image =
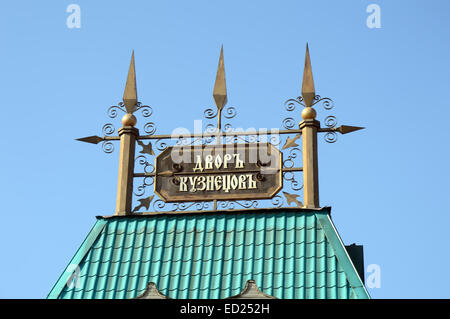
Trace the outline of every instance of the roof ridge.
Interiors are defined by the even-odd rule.
[[[224,215],[222,214],[262,213],[285,212],[289,211],[307,213],[328,212],[326,213],[331,214],[331,206],[325,206],[318,208],[301,208],[297,207],[263,208],[238,209],[209,211],[205,210],[195,211],[171,211],[134,213],[127,215],[105,215],[103,216],[99,215],[95,217],[98,219],[126,219],[143,217],[160,216],[166,216],[168,217],[186,215],[212,215],[217,214]]]

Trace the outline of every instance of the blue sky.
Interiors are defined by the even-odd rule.
[[[448,205],[449,157],[449,104],[447,95],[450,83],[450,3],[446,1],[175,1],[3,1],[0,5],[0,35],[3,48],[0,52],[0,86],[2,90],[2,127],[0,167],[0,196],[2,204],[0,298],[44,298],[58,278],[95,222],[95,215],[113,215],[116,195],[118,151],[108,156],[97,146],[76,142],[75,138],[99,134],[107,120],[106,109],[121,100],[131,52],[135,50],[139,100],[152,106],[159,134],[169,133],[177,126],[192,128],[194,119],[201,119],[203,110],[213,105],[212,92],[220,49],[223,43],[229,102],[239,110],[234,125],[242,127],[280,127],[284,112],[283,101],[300,94],[305,48],[309,44],[317,94],[334,99],[335,112],[340,124],[366,126],[365,130],[343,136],[335,144],[319,143],[320,204],[332,207],[332,218],[344,242],[364,244],[366,265],[377,264],[381,269],[381,288],[368,289],[373,298],[450,298],[447,266],[450,262],[447,232],[450,221]],[[68,29],[66,7],[73,2],[81,7],[81,29]],[[366,6],[374,3],[381,7],[381,29],[368,29]]]

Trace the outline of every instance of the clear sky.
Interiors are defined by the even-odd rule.
[[[202,118],[203,110],[213,105],[212,92],[221,43],[224,49],[229,102],[239,110],[234,125],[242,127],[280,127],[284,114],[283,104],[286,99],[300,95],[306,41],[309,45],[317,94],[334,99],[335,112],[340,124],[366,126],[365,130],[341,136],[336,144],[319,143],[320,204],[332,207],[332,218],[345,244],[364,244],[366,265],[375,264],[381,268],[381,288],[368,289],[373,298],[450,298],[448,267],[450,261],[448,232],[449,224],[449,144],[450,5],[450,1],[379,1],[210,1],[17,1],[0,2],[0,73],[2,127],[0,167],[0,188],[2,227],[0,234],[0,298],[45,298],[95,222],[95,215],[113,215],[116,195],[118,152],[106,155],[99,146],[76,142],[75,138],[101,134],[102,125],[109,121],[105,110],[121,100],[131,53],[135,49],[139,100],[152,106],[159,134],[169,133],[177,126],[192,128],[194,120]],[[81,7],[81,28],[68,28],[66,8],[73,3]],[[381,10],[381,28],[368,28],[366,7],[377,3]]]

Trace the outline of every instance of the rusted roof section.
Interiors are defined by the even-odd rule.
[[[231,212],[223,213],[136,216],[117,218],[100,218],[50,293],[48,298],[133,298],[143,295],[149,282],[153,282],[162,295],[171,298],[202,299],[221,299],[239,295],[249,280],[253,280],[263,294],[284,299],[323,298],[365,298],[369,297],[333,225],[328,208],[321,210],[306,210],[264,211],[247,213]]]

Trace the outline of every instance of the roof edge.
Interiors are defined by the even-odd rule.
[[[47,299],[57,299],[61,293],[64,287],[67,283],[70,277],[74,272],[73,265],[79,265],[89,251],[96,240],[101,233],[107,223],[107,220],[97,220],[96,222],[69,263],[66,267],[53,287],[47,296]]]
[[[317,214],[318,220],[324,230],[326,236],[334,251],[335,255],[342,267],[347,277],[348,282],[354,291],[357,299],[370,299],[370,296],[355,267],[346,249],[344,244],[337,231],[329,215]]]

